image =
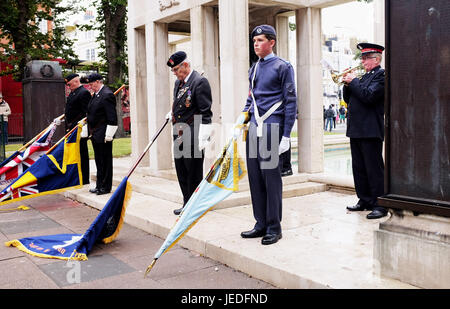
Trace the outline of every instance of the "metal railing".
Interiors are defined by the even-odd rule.
[[[16,113],[12,113],[12,114],[8,116],[8,141],[10,142],[19,143],[24,141],[23,132],[23,124],[24,126],[23,118],[23,114]]]
[[[0,115],[0,162],[3,162],[5,159],[5,144],[7,143],[8,133],[7,135],[8,126],[8,122],[6,121],[4,121],[3,115]]]

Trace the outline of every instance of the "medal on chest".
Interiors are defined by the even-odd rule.
[[[179,90],[177,95],[177,99],[180,99],[186,92],[187,90],[188,92],[189,87],[185,87]]]
[[[189,89],[187,92],[187,97],[185,103],[185,105],[187,108],[190,107],[191,103],[191,92]]]

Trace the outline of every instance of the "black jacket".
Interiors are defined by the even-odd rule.
[[[91,99],[91,95],[89,91],[84,87],[80,86],[69,94],[67,98],[67,103],[65,107],[65,126],[66,132],[70,130],[75,127],[78,122],[82,119],[86,117],[88,109],[88,105]]]
[[[212,113],[211,109],[212,101],[212,97],[210,85],[207,79],[194,70],[186,83],[181,88],[180,86],[181,80],[176,80],[174,88],[174,100],[172,108],[173,117],[172,122],[174,126],[174,138],[176,138],[179,132],[177,128],[177,124],[188,124],[191,128],[191,136],[194,138],[194,116],[201,117],[201,124],[210,124],[212,120]],[[197,133],[198,126],[195,129]]]
[[[385,70],[378,66],[362,76],[361,80],[356,78],[347,86],[343,86],[343,97],[345,102],[348,103],[347,116],[347,137],[354,138],[375,138],[384,139],[384,98],[385,92],[384,88],[385,82]]]
[[[103,86],[97,95],[94,94],[88,105],[88,111],[87,115],[89,135],[90,135],[93,142],[102,143],[104,142],[105,134],[107,125],[117,126],[116,104],[116,100],[113,93],[107,86]]]

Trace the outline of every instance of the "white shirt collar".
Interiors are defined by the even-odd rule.
[[[190,72],[184,80],[185,84],[186,82],[187,84],[188,80],[192,74],[194,70],[191,70]]]
[[[95,93],[95,95],[99,95],[98,94],[102,89],[104,86],[104,84],[102,84],[102,85],[98,91],[98,92]]]
[[[263,58],[265,61],[270,59],[276,56],[275,55],[273,52],[272,52]]]

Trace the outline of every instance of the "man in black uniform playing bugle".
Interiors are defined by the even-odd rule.
[[[91,98],[91,94],[86,88],[81,85],[79,74],[70,74],[65,79],[66,83],[71,91],[67,98],[67,102],[65,108],[65,132],[67,133],[76,126],[78,122],[87,116],[88,105]],[[81,165],[83,184],[89,184],[89,159],[87,141],[87,136],[81,136],[80,143],[80,149]]]
[[[378,205],[377,198],[384,194],[384,165],[382,153],[384,134],[384,98],[385,72],[380,65],[384,48],[380,45],[368,43],[360,43],[356,47],[361,50],[361,60],[366,72],[359,80],[353,72],[343,76],[344,87],[343,94],[344,101],[348,103],[347,135],[350,139],[350,144],[352,159],[352,166],[355,190],[359,199],[357,205],[346,207],[350,211],[356,211],[371,210],[366,219],[377,219],[387,215],[387,209]]]
[[[185,52],[181,51],[172,54],[167,63],[173,73],[177,78],[174,89],[174,98],[172,110],[166,115],[166,119],[172,119],[173,129],[175,166],[178,180],[183,196],[183,207],[179,209],[174,210],[174,214],[179,215],[196,188],[203,178],[204,149],[210,138],[212,125],[211,126],[212,113],[211,109],[212,101],[212,97],[210,85],[207,79],[191,68],[190,63]]]

